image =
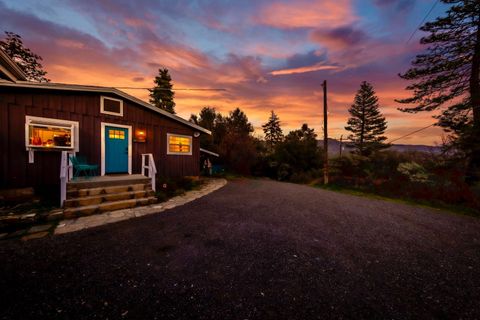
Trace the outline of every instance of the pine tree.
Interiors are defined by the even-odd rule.
[[[375,152],[389,146],[383,143],[387,139],[383,135],[387,127],[387,122],[379,110],[378,98],[377,98],[373,89],[372,85],[365,81],[362,84],[355,97],[354,104],[350,107],[349,112],[351,116],[348,121],[348,125],[344,128],[352,133],[347,137],[352,141],[357,153],[363,156],[368,156]]]
[[[169,73],[168,69],[164,68],[159,70],[159,75],[155,77],[154,81],[155,87],[151,89],[149,89],[150,93],[150,103],[157,107],[170,113],[175,114],[175,110],[174,93],[172,90],[171,77]]]
[[[322,150],[318,146],[316,138],[318,137],[313,128],[309,128],[307,124],[303,124],[300,129],[291,131],[286,135],[284,140],[276,146],[275,159],[280,163],[279,170],[283,172],[277,172],[280,179],[287,179],[290,174],[294,173],[307,172],[316,169],[321,168],[322,164]]]
[[[248,118],[245,113],[238,108],[237,108],[230,112],[228,117],[226,118],[226,122],[227,130],[231,133],[235,134],[239,136],[247,136],[254,131],[253,125],[249,122]]]
[[[216,130],[220,137],[219,153],[222,159],[224,159],[226,165],[233,171],[244,174],[249,174],[251,168],[254,162],[256,157],[255,140],[251,134],[254,130],[245,113],[238,108],[230,112],[228,117],[217,116],[216,120]]]
[[[200,146],[211,151],[218,151],[218,142],[223,138],[218,136],[225,133],[221,129],[221,124],[222,118],[220,113],[217,113],[215,108],[211,107],[203,107],[199,114],[200,115],[192,114],[190,118],[190,121],[206,129],[211,131],[212,135],[200,135]]]
[[[406,104],[413,104],[417,106],[400,109],[405,112],[415,113],[425,111],[441,110],[440,115],[433,116],[439,120],[437,124],[449,132],[453,147],[457,150],[463,150],[469,162],[467,173],[467,179],[473,182],[480,180],[480,114],[480,2],[472,0],[441,0],[446,4],[451,5],[444,17],[439,17],[435,21],[426,23],[419,29],[429,34],[421,39],[421,44],[428,45],[425,53],[418,55],[412,62],[412,67],[404,74],[399,76],[414,83],[406,87],[413,92],[413,97],[396,101]]]
[[[263,125],[262,126],[265,136],[265,140],[267,144],[268,150],[272,151],[276,145],[284,139],[283,131],[282,130],[280,126],[280,120],[273,110],[272,111],[268,122]]]
[[[31,81],[42,82],[48,82],[51,81],[44,76],[48,73],[43,70],[43,66],[39,61],[43,60],[40,56],[34,53],[28,48],[24,47],[22,39],[20,35],[10,32],[5,31],[6,37],[4,41],[0,41],[0,47],[12,60],[16,62],[19,67],[23,70],[27,77],[27,80]]]

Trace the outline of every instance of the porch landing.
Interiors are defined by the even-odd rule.
[[[150,178],[146,177],[141,174],[117,174],[115,175],[110,175],[87,177],[79,177],[74,180],[69,181],[67,184],[67,189],[78,189],[98,187],[113,186],[131,184],[145,183],[150,181]]]

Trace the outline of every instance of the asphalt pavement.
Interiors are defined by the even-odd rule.
[[[155,214],[77,232],[28,241],[10,240],[0,242],[0,319],[340,319],[476,319],[480,318],[480,219],[452,214],[432,209],[348,195],[300,185],[263,180],[240,179],[231,181],[223,188],[183,206]]]

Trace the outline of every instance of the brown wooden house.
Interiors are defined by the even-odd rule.
[[[0,188],[13,188],[55,186],[59,186],[62,167],[67,165],[65,153],[84,156],[88,163],[98,165],[98,175],[122,174],[129,175],[142,173],[142,157],[153,161],[157,175],[166,177],[199,176],[200,151],[199,140],[200,134],[211,134],[207,130],[184,119],[157,108],[126,93],[114,88],[94,86],[33,82],[27,81],[22,71],[0,49]]]

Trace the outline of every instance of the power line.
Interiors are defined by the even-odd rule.
[[[227,91],[227,89],[221,88],[183,88],[173,89],[159,88],[155,88],[155,90],[161,90],[184,91]],[[132,89],[149,90],[153,88],[149,87],[151,88],[141,87],[116,87],[114,88],[121,89]]]
[[[435,123],[427,126],[414,131],[400,137],[392,140],[387,143],[392,143],[399,140],[409,136],[411,135],[427,129],[435,125]]]
[[[419,29],[420,28],[431,13],[439,2],[439,0],[436,0],[433,5],[423,19],[418,26],[413,32],[407,41],[406,43],[407,45]]]

